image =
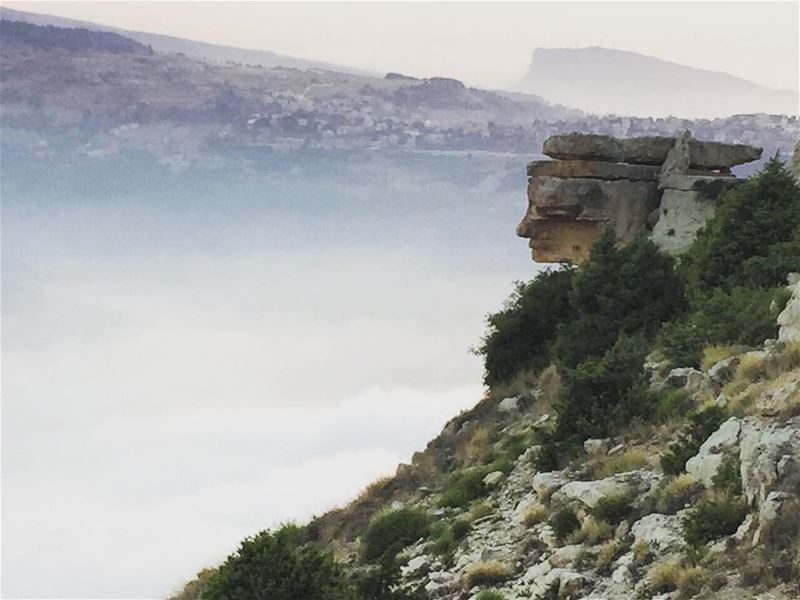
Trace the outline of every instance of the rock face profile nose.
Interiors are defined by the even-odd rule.
[[[552,136],[543,143],[543,153],[555,160],[534,161],[528,164],[528,209],[516,229],[517,236],[529,238],[534,261],[547,263],[567,262],[579,265],[587,259],[593,243],[606,228],[612,228],[619,244],[627,244],[643,229],[650,228],[653,241],[666,252],[676,255],[688,248],[698,231],[713,214],[715,199],[738,180],[730,174],[730,167],[759,159],[763,150],[751,146],[698,140],[686,132],[677,137],[641,137],[620,139],[608,136],[576,133]]]

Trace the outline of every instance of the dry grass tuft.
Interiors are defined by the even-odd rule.
[[[608,540],[613,537],[614,529],[609,523],[601,520],[597,520],[593,517],[589,516],[582,523],[580,529],[569,535],[566,543],[573,544],[580,544],[595,545],[601,542]]]
[[[504,582],[510,577],[511,573],[509,568],[503,564],[496,561],[478,563],[469,567],[466,571],[464,578],[465,588],[470,589],[477,585],[490,585]]]
[[[721,361],[744,352],[747,350],[746,347],[738,345],[715,345],[704,348],[703,355],[701,362],[701,366],[704,371],[708,370],[716,364]]]
[[[526,526],[531,527],[546,520],[548,511],[544,505],[537,503],[526,508],[523,515],[523,521]]]
[[[619,473],[636,470],[648,466],[648,455],[644,451],[637,449],[632,449],[618,455],[601,457],[592,467],[591,471],[594,479],[608,477]]]

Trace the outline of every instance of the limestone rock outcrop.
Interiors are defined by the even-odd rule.
[[[729,144],[695,140],[686,132],[677,137],[646,137],[619,139],[608,136],[577,133],[553,136],[544,142],[543,153],[556,160],[531,162],[528,166],[528,211],[517,228],[517,234],[530,240],[534,260],[538,262],[568,262],[579,264],[586,260],[593,243],[605,228],[612,227],[619,244],[629,243],[644,227],[652,226],[652,239],[667,252],[680,255],[692,242],[698,231],[713,214],[715,199],[737,180],[730,173],[730,167],[760,158],[761,149],[739,144]]]

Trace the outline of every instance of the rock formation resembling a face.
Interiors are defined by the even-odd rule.
[[[641,138],[617,139],[606,136],[577,134],[554,136],[544,142],[543,152],[558,160],[534,161],[528,165],[528,210],[517,228],[517,235],[528,238],[535,262],[568,262],[579,265],[586,260],[593,244],[606,228],[611,228],[619,244],[626,244],[648,225],[660,220],[675,220],[676,207],[670,204],[668,216],[657,210],[664,192],[690,203],[708,202],[708,189],[714,190],[714,197],[722,192],[733,178],[726,172],[730,166],[759,158],[761,150],[749,146],[696,141],[687,132],[677,138]],[[666,251],[677,253],[682,250],[710,215],[706,210],[698,211],[692,207],[691,232],[672,240],[671,233],[661,233],[662,246]],[[678,221],[684,212],[680,206],[676,208]]]

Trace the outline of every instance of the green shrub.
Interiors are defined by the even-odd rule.
[[[439,555],[447,555],[454,551],[458,545],[458,543],[468,535],[471,529],[471,524],[466,519],[458,519],[450,523],[440,521],[431,526],[431,536],[433,540],[432,552]]]
[[[689,475],[681,474],[667,482],[662,488],[660,488],[655,499],[655,511],[666,514],[673,514],[684,508],[701,494],[704,488],[702,484]]]
[[[684,539],[688,546],[693,547],[703,546],[708,542],[734,533],[743,521],[747,511],[746,504],[740,499],[724,495],[706,498],[698,503],[695,509],[684,521]]]
[[[684,258],[683,264],[691,289],[695,292],[720,287],[729,289],[737,286],[766,287],[781,285],[790,271],[797,269],[797,258],[800,254],[800,189],[785,165],[776,157],[767,162],[762,170],[718,199],[715,215],[701,232]]]
[[[542,272],[537,278],[527,283],[517,283],[514,291],[505,304],[502,310],[487,317],[488,331],[476,352],[484,356],[485,368],[485,383],[491,387],[508,381],[518,373],[526,369],[541,370],[550,362],[550,347],[556,335],[558,325],[568,319],[572,313],[568,299],[574,271],[567,269]]]
[[[611,524],[605,521],[598,520],[590,516],[585,519],[581,524],[580,528],[572,532],[567,538],[568,544],[581,544],[594,545],[600,542],[605,541],[613,537],[614,530]]]
[[[483,480],[490,471],[485,467],[474,468],[455,473],[451,477],[447,488],[439,502],[442,507],[462,508],[466,506],[471,502],[486,495],[488,490]]]
[[[677,475],[683,472],[687,461],[697,454],[701,445],[722,423],[727,417],[726,411],[719,406],[711,405],[700,410],[694,411],[689,415],[690,423],[677,441],[670,444],[667,451],[660,456],[660,464],[665,474],[672,475]]]
[[[766,339],[775,337],[777,332],[776,320],[778,301],[783,288],[756,288],[736,287],[730,289],[716,288],[710,291],[696,294],[691,303],[691,310],[687,316],[678,321],[664,325],[659,336],[659,342],[664,354],[674,366],[700,367],[705,349],[710,345],[730,344],[756,346]]]
[[[407,545],[427,536],[429,532],[430,520],[427,514],[421,510],[409,508],[402,508],[380,514],[373,519],[362,537],[363,553],[364,560],[371,561],[377,559],[388,553],[394,555]]]
[[[574,510],[568,507],[560,510],[553,515],[549,520],[549,524],[553,529],[555,535],[558,540],[563,541],[571,534],[581,526],[581,524]]]
[[[556,442],[570,439],[580,442],[587,438],[607,436],[613,428],[627,423],[635,417],[642,417],[648,414],[652,399],[643,370],[643,364],[647,348],[643,340],[622,335],[610,349],[599,358],[590,358],[576,368],[566,368],[562,376],[562,390],[555,433]]]
[[[600,499],[592,510],[593,516],[598,519],[616,525],[629,516],[633,510],[630,497],[626,494],[613,494]]]
[[[715,490],[732,497],[737,497],[742,495],[742,483],[738,453],[732,452],[728,452],[724,457],[712,479],[712,483]]]
[[[658,423],[666,422],[676,417],[681,417],[687,414],[690,410],[692,406],[692,401],[690,395],[682,389],[661,392],[655,395],[653,403],[652,420]]]
[[[593,246],[589,259],[575,275],[570,300],[575,316],[561,325],[553,351],[558,366],[574,368],[588,359],[601,357],[614,345],[620,334],[648,339],[655,335],[662,322],[671,320],[685,309],[684,285],[682,279],[675,273],[673,259],[663,253],[643,234],[623,248],[617,248],[613,232],[609,230],[604,233]]]
[[[485,590],[480,592],[477,596],[475,600],[506,600],[502,593],[494,590]]]
[[[354,600],[422,600],[423,596],[413,590],[405,590],[400,588],[400,563],[396,555],[388,552],[380,557],[377,564],[369,564],[351,574],[356,592]],[[302,576],[301,572],[298,576]]]
[[[460,541],[466,537],[471,530],[472,526],[468,520],[464,519],[458,519],[453,522],[452,527],[452,532],[453,536],[456,541]]]
[[[299,529],[288,525],[273,533],[265,531],[243,541],[238,550],[225,561],[211,578],[203,594],[204,600],[294,600],[298,598],[309,600],[354,600],[353,591],[341,568],[328,553],[323,552],[311,545],[299,545]]]

